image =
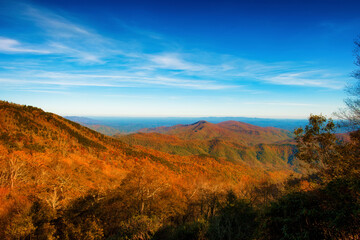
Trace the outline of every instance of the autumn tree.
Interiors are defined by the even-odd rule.
[[[360,157],[360,69],[356,69],[352,75],[356,82],[345,87],[349,97],[345,99],[346,108],[335,115],[344,120],[345,126],[351,127],[350,140],[346,141],[340,140],[335,134],[335,125],[332,119],[328,120],[323,116],[310,115],[309,123],[306,127],[295,130],[296,140],[298,148],[297,158],[309,164],[325,183],[316,189],[307,192],[301,191],[291,193],[284,196],[277,202],[273,202],[266,212],[262,232],[262,239],[360,239],[359,231],[360,227]],[[360,38],[355,43],[355,64],[360,68]]]
[[[319,171],[323,173],[329,169],[334,167],[334,161],[338,162],[337,160],[341,158],[341,154],[338,150],[337,140],[334,133],[335,125],[332,120],[328,120],[323,116],[311,115],[309,119],[309,125],[306,126],[305,129],[299,128],[295,130],[296,140],[298,147],[297,157],[298,159],[308,163],[314,168]]]
[[[6,185],[12,189],[17,186],[15,185],[24,178],[26,174],[26,162],[23,160],[26,159],[26,155],[22,152],[21,151],[17,151],[7,155],[0,155],[0,165],[2,165],[2,169],[0,169],[0,185]]]
[[[354,176],[358,174],[360,169],[360,157],[359,153],[360,141],[360,137],[357,131],[350,134],[351,138],[349,142],[339,140],[334,132],[335,130],[335,125],[332,120],[328,120],[323,116],[312,115],[309,119],[309,125],[304,128],[306,129],[300,128],[295,131],[296,139],[298,146],[297,158],[310,164],[310,166],[317,170],[319,174],[324,178],[322,179],[328,181],[336,178]]]
[[[135,208],[135,213],[140,215],[150,213],[159,209],[156,203],[163,194],[168,190],[170,186],[166,178],[161,172],[161,166],[157,169],[155,168],[145,160],[140,164],[136,165],[123,181],[121,187],[122,189],[127,195],[132,204]]]
[[[323,184],[316,189],[306,192],[302,191],[294,192],[286,195],[279,200],[271,205],[265,215],[264,230],[263,228],[264,239],[308,239],[360,239],[358,231],[360,227],[360,207],[359,203],[360,197],[360,136],[359,131],[351,132],[349,141],[340,141],[334,132],[335,126],[332,120],[328,120],[323,116],[310,115],[309,124],[304,129],[300,128],[295,131],[298,148],[297,158],[308,163],[316,170],[316,174],[323,180]]]

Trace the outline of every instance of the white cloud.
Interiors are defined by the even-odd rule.
[[[164,46],[160,53],[148,54],[144,51],[136,50],[127,43],[105,37],[88,27],[78,23],[79,21],[63,13],[58,14],[44,8],[36,8],[27,4],[23,10],[23,14],[29,22],[42,30],[39,38],[43,44],[41,48],[30,44],[21,43],[17,40],[9,38],[0,38],[0,52],[11,53],[46,54],[52,54],[51,64],[53,68],[49,67],[45,59],[34,59],[34,62],[39,62],[38,66],[31,63],[20,68],[37,69],[41,68],[50,70],[45,72],[46,76],[37,71],[35,75],[31,75],[34,82],[34,77],[41,79],[42,83],[72,86],[140,86],[161,86],[198,89],[216,90],[225,89],[260,83],[279,85],[311,87],[334,89],[342,89],[344,76],[325,69],[313,71],[315,67],[308,64],[290,63],[292,62],[267,63],[226,55],[203,52],[172,52]],[[86,70],[81,74],[67,74],[50,72],[57,67],[57,63],[75,62],[97,65],[100,73],[94,74]],[[124,25],[123,28],[141,35],[152,35],[157,33],[144,31]],[[101,69],[101,65],[111,69],[123,69],[116,72],[110,72],[105,69]],[[55,79],[54,73],[62,77],[53,82],[45,81],[47,79]],[[160,37],[147,37],[158,41],[165,41],[164,36]],[[258,89],[245,89],[244,91],[254,92]]]
[[[155,63],[154,67],[172,70],[178,70],[197,71],[203,71],[208,69],[208,67],[204,65],[196,63],[191,63],[186,61],[181,58],[179,54],[173,53],[163,53],[165,54],[153,55],[149,55],[149,58],[151,62]]]
[[[294,86],[323,88],[328,89],[339,90],[343,88],[346,82],[347,76],[331,70],[318,68],[314,64],[308,63],[285,62],[271,63],[264,63],[256,61],[247,61],[243,59],[237,65],[237,72],[232,71],[233,76],[238,77],[244,80],[250,80],[263,83],[278,85]]]
[[[28,4],[24,10],[24,15],[29,17],[30,20],[38,25],[45,30],[50,34],[57,31],[57,36],[62,37],[60,38],[67,37],[72,37],[81,35],[82,36],[86,35],[89,36],[95,36],[95,35],[81,26],[73,23],[67,19],[67,18],[54,13],[46,9],[42,8],[43,9],[33,7]]]
[[[251,105],[263,105],[280,106],[318,106],[315,104],[306,103],[292,102],[246,102],[242,104]]]
[[[23,46],[22,45],[18,40],[2,37],[0,37],[0,50],[1,52],[10,53],[23,53],[42,54],[49,54],[50,52],[50,51],[32,48],[28,48]]]
[[[270,83],[280,85],[302,86],[311,87],[317,87],[333,89],[341,89],[345,86],[345,81],[341,81],[340,77],[335,74],[331,75],[325,71],[305,71],[301,72],[292,72],[277,74],[278,75],[264,77],[264,80]]]
[[[174,78],[162,76],[143,77],[141,76],[124,75],[123,73],[112,73],[108,75],[104,74],[77,74],[57,72],[35,71],[30,72],[25,72],[21,74],[17,74],[18,76],[13,78],[0,78],[0,83],[11,85],[20,85],[32,84],[45,85],[52,85],[74,87],[78,86],[111,87],[119,88],[126,87],[171,87],[204,90],[217,90],[240,87],[240,86],[221,84],[215,81],[207,80],[196,80],[180,78]],[[18,77],[20,75],[24,77]]]
[[[50,46],[56,54],[63,54],[75,58],[77,61],[87,63],[93,63],[104,64],[105,62],[106,61],[101,60],[101,56],[99,56],[95,53],[87,51],[78,50],[78,49],[67,46],[60,43],[51,43]]]
[[[41,33],[37,33],[41,39],[42,37],[43,47],[47,52],[51,52],[66,57],[61,60],[76,61],[83,63],[98,64],[104,64],[109,56],[113,56],[123,54],[123,50],[119,49],[120,45],[115,46],[117,42],[112,39],[108,39],[90,29],[79,24],[74,23],[73,20],[69,20],[70,17],[57,14],[45,8],[36,8],[27,4],[23,11],[23,15],[27,20],[28,22],[41,29]]]
[[[19,89],[15,91],[27,92],[42,93],[58,94],[71,94],[68,92],[62,91],[46,90],[42,90],[32,89],[34,90],[26,89]]]

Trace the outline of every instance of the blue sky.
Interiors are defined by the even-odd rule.
[[[106,116],[231,116],[285,118],[305,118],[312,114],[324,114],[329,116],[340,107],[345,96],[343,87],[352,81],[349,73],[356,68],[353,64],[353,41],[360,33],[359,1],[333,0],[305,1],[290,0],[284,1],[115,1],[6,1],[0,3],[0,99],[22,104],[33,105],[61,115]]]

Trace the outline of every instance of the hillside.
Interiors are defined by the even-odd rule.
[[[139,159],[147,159],[149,162],[163,165],[170,171],[176,173],[181,169],[176,165],[175,161],[180,161],[182,166],[187,162],[192,161],[191,157],[184,159],[180,157],[176,160],[171,156],[161,152],[150,151],[139,148],[133,147],[121,141],[104,135],[54,114],[45,112],[38,108],[27,106],[14,104],[0,101],[0,145],[2,157],[5,158],[11,156],[17,159],[21,162],[25,161],[30,164],[36,164],[32,167],[38,166],[37,171],[44,172],[48,172],[44,175],[52,175],[52,171],[70,171],[67,173],[63,172],[59,175],[65,175],[73,177],[72,181],[77,182],[86,181],[88,186],[104,186],[104,182],[115,179],[121,180],[135,163]],[[208,158],[207,161],[216,161],[212,158]]]
[[[38,192],[46,198],[53,194],[52,191],[56,191],[60,198],[59,203],[66,203],[72,198],[80,195],[92,188],[102,189],[116,185],[117,181],[126,175],[125,161],[132,155],[137,154],[130,147],[87,128],[51,113],[47,113],[37,108],[4,102],[0,102],[0,141],[2,174],[2,184],[6,186],[6,181],[11,180],[11,188],[17,189],[28,188]],[[17,169],[17,177],[7,176],[6,169]],[[25,195],[29,192],[20,192]]]
[[[256,184],[266,182],[277,183],[282,181],[293,172],[284,159],[282,164],[259,165],[255,168],[248,164],[240,161],[235,163],[206,154],[192,152],[190,145],[183,147],[190,150],[189,154],[173,154],[169,151],[153,149],[141,146],[132,146],[119,140],[106,136],[59,116],[34,107],[21,105],[0,101],[0,227],[0,239],[14,239],[29,236],[38,237],[42,234],[53,234],[62,239],[75,239],[61,234],[78,234],[80,239],[88,239],[89,222],[72,222],[74,218],[65,214],[73,213],[77,216],[83,215],[75,212],[82,207],[73,204],[88,196],[100,196],[110,202],[101,202],[102,223],[112,222],[117,230],[129,221],[129,216],[149,216],[156,215],[158,223],[150,226],[160,226],[160,222],[187,214],[199,211],[205,207],[199,204],[213,194],[221,194],[228,189],[234,189],[240,194],[251,196],[257,191]],[[164,146],[186,142],[177,137],[152,133],[158,136]],[[101,226],[101,236],[111,236],[117,232],[111,224],[92,225],[91,231]],[[39,215],[33,213],[40,207],[49,215],[45,220],[36,220]],[[214,142],[212,150],[230,146]],[[114,218],[113,211],[118,211],[118,223],[108,219]],[[84,223],[86,227],[82,230],[76,230],[80,223]],[[234,145],[228,151],[234,151]]]

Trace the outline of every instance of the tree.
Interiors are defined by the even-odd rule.
[[[147,162],[143,161],[141,165],[136,165],[132,171],[126,176],[121,185],[122,190],[126,193],[128,197],[129,205],[135,207],[135,213],[140,215],[145,214],[152,214],[158,211],[158,210],[163,211],[164,205],[160,205],[158,204],[160,200],[167,191],[170,190],[170,185],[167,178],[157,169],[152,166]]]
[[[298,151],[296,157],[301,160],[310,164],[310,166],[317,170],[321,173],[325,173],[330,168],[334,168],[334,162],[341,157],[341,155],[338,150],[337,140],[334,133],[335,125],[331,119],[329,121],[323,116],[311,115],[309,119],[309,125],[306,126],[305,129],[301,128],[296,129],[294,132],[296,136],[295,138],[298,146]]]
[[[360,135],[358,130],[350,134],[350,141],[348,142],[339,140],[334,132],[335,128],[335,124],[331,120],[327,120],[324,116],[311,115],[309,119],[309,125],[306,126],[305,129],[301,128],[295,130],[296,139],[298,146],[298,152],[296,155],[298,159],[308,163],[317,171],[325,182],[331,181],[332,179],[345,177],[346,178],[353,176],[358,176],[360,171]]]
[[[359,231],[360,227],[360,205],[359,201],[360,193],[360,183],[359,179],[354,178],[352,179],[337,179],[330,182],[324,187],[312,191],[306,192],[301,191],[288,194],[284,196],[277,201],[272,203],[266,210],[264,214],[261,235],[260,239],[301,239],[305,240],[318,239],[360,239]]]
[[[321,228],[321,221],[322,213],[318,199],[314,193],[297,192],[295,193],[288,194],[278,200],[279,201],[274,202],[267,208],[263,217],[263,224],[261,234],[262,235],[260,239],[266,240],[277,239],[297,239],[302,240],[321,239],[325,239],[324,233]]]
[[[344,120],[346,125],[351,127],[354,129],[360,130],[360,68],[353,71],[352,76],[355,80],[355,83],[348,85],[345,89],[349,97],[344,100],[346,107],[345,109],[341,109],[336,115],[340,118]],[[360,36],[355,42],[354,56],[355,54],[355,65],[360,66]]]
[[[23,160],[27,158],[26,157],[24,153],[20,151],[16,151],[6,156],[0,156],[0,166],[2,166],[2,169],[0,169],[0,185],[7,185],[12,189],[17,186],[17,183],[22,180],[26,174],[26,162]]]
[[[253,238],[258,226],[257,217],[257,213],[253,207],[246,200],[238,199],[234,193],[230,191],[227,196],[226,202],[224,206],[220,210],[217,216],[213,217],[210,222],[208,233],[208,238],[211,240],[222,240],[253,239]]]

